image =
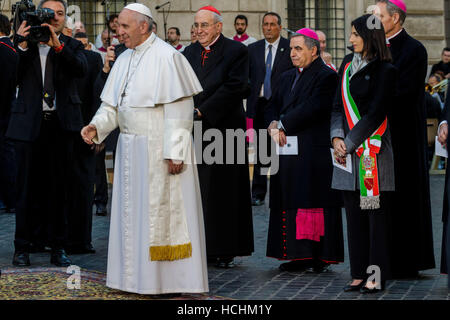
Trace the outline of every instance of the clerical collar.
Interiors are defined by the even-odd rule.
[[[138,52],[142,52],[148,48],[154,42],[156,38],[156,34],[152,32],[152,34],[141,44],[137,46],[136,46],[134,50],[135,50]]]
[[[386,39],[387,44],[390,44],[390,41],[397,37],[404,29],[403,27],[402,29],[395,34],[390,37]]]
[[[212,46],[217,42],[221,35],[221,33],[219,33],[219,35],[217,37],[209,46],[205,47],[204,46],[204,50],[209,50],[207,51],[211,50],[211,46]]]

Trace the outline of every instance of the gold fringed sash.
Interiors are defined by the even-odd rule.
[[[192,257],[192,246],[191,242],[186,244],[171,246],[150,246],[150,261],[171,261],[188,258]]]

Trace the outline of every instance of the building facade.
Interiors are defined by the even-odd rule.
[[[294,31],[304,27],[323,30],[328,35],[328,51],[332,54],[335,64],[338,65],[347,52],[348,40],[350,32],[350,22],[355,18],[365,13],[367,8],[374,3],[374,0],[226,0],[175,0],[157,11],[155,7],[166,2],[162,0],[138,0],[142,3],[150,7],[158,25],[158,36],[164,39],[164,14],[167,18],[167,28],[175,26],[180,28],[183,43],[188,45],[190,37],[190,29],[193,22],[195,12],[201,7],[207,5],[212,5],[221,11],[224,18],[224,35],[230,37],[234,35],[234,19],[237,14],[245,14],[249,21],[248,33],[258,39],[262,39],[261,21],[265,12],[272,11],[279,13],[283,20],[283,27]],[[408,10],[408,16],[405,26],[408,32],[423,43],[427,49],[430,64],[438,63],[443,48],[450,44],[450,0],[440,0],[426,1],[426,7],[423,0],[405,0]],[[78,14],[86,26],[88,34],[92,41],[105,27],[105,21],[108,14],[118,13],[126,4],[137,1],[112,0],[108,1],[74,0],[69,0],[69,14]],[[3,0],[2,5],[3,12],[11,17],[11,5],[19,0]],[[284,30],[282,35],[288,37],[288,31]],[[33,2],[39,4],[39,0]]]

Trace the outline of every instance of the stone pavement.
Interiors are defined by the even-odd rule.
[[[280,261],[265,257],[269,211],[267,205],[254,208],[253,214],[254,218],[255,252],[251,257],[241,257],[236,259],[237,267],[230,269],[218,269],[212,265],[208,266],[210,290],[211,294],[235,299],[250,300],[311,300],[315,299],[326,300],[450,300],[450,294],[447,288],[447,277],[439,273],[441,250],[442,228],[441,217],[444,176],[431,176],[431,184],[435,254],[437,269],[422,271],[420,279],[412,279],[389,281],[384,292],[372,295],[362,295],[358,293],[343,293],[342,288],[350,281],[347,245],[345,243],[345,262],[332,267],[330,272],[319,274],[303,272],[280,272],[278,268]],[[96,250],[96,254],[71,256],[72,263],[86,269],[106,272],[108,235],[109,229],[109,217],[102,217],[94,216],[93,229],[93,245]],[[0,269],[12,268],[11,263],[13,254],[14,214],[0,214]],[[31,254],[32,267],[53,267],[49,262],[49,254]],[[344,214],[344,228],[346,226]],[[346,230],[344,234],[346,242]]]

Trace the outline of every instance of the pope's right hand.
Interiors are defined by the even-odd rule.
[[[27,22],[24,20],[17,31],[17,35],[19,35],[25,38],[30,34],[30,30],[31,26],[27,26]],[[28,45],[27,41],[22,41],[24,42],[20,42],[19,45],[22,49],[27,49]]]
[[[448,125],[447,123],[443,123],[440,127],[439,129],[438,136],[438,140],[441,144],[442,146],[446,147],[448,135]]]
[[[85,143],[86,143],[89,145],[95,144],[94,143],[92,140],[93,138],[97,136],[97,130],[95,126],[91,124],[88,124],[90,125],[84,127],[81,131],[81,135]]]

